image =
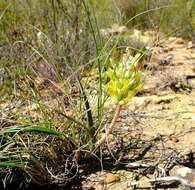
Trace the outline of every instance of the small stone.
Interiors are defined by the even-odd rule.
[[[121,183],[116,183],[111,185],[108,189],[111,190],[128,190],[132,189],[127,187],[127,182],[119,182]]]
[[[194,184],[195,180],[195,170],[187,167],[180,166],[176,166],[171,170],[170,174],[173,175],[180,176],[185,178],[191,182],[193,182]]]
[[[98,183],[98,184],[95,185],[95,190],[103,190],[104,188],[103,184]]]
[[[187,49],[190,49],[195,47],[195,44],[191,41],[189,41],[187,45]]]
[[[176,136],[175,134],[170,134],[169,137],[170,140],[175,143],[179,142],[179,140]]]
[[[184,44],[185,43],[184,39],[180,38],[175,38],[177,39],[173,42],[176,44]]]
[[[189,85],[192,89],[195,89],[195,78],[191,79],[188,79],[187,81]]]
[[[111,183],[120,181],[120,177],[118,175],[114,174],[107,174],[105,180],[103,181],[107,184],[110,184]]]

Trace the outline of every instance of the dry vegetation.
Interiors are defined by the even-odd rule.
[[[147,159],[146,155],[147,151],[150,158],[154,156],[154,163],[147,162],[151,173],[159,172],[159,165],[165,162],[172,153],[174,158],[178,163],[185,162],[177,157],[177,150],[169,151],[159,161],[155,160],[159,155],[152,154],[158,149],[158,143],[164,142],[163,135],[146,139],[141,130],[142,117],[136,116],[136,110],[144,111],[139,106],[130,111],[130,116],[134,115],[136,119],[131,121],[134,127],[126,131],[118,126],[128,124],[127,120],[123,121],[123,115],[126,109],[125,105],[137,94],[138,98],[148,94],[152,95],[164,90],[172,89],[171,93],[192,93],[194,86],[188,81],[194,78],[194,64],[189,65],[193,73],[185,74],[184,78],[178,75],[174,76],[168,70],[166,66],[172,63],[172,59],[167,52],[172,51],[171,48],[184,51],[183,47],[177,49],[177,45],[185,44],[184,38],[193,42],[195,20],[194,14],[195,4],[193,0],[184,1],[180,0],[101,0],[97,1],[83,0],[0,0],[0,7],[0,189],[9,189],[14,185],[19,189],[32,189],[38,186],[45,186],[49,188],[82,188],[81,181],[90,173],[104,169],[119,169],[125,163],[134,162]],[[169,47],[173,40],[167,41],[169,36],[183,37],[173,47]],[[146,109],[151,102],[147,102],[142,105]],[[110,103],[110,97],[114,97],[115,104]],[[177,64],[178,72],[183,71]],[[142,78],[147,78],[144,86]],[[165,168],[167,173],[172,166]],[[159,104],[167,102],[163,99]],[[105,126],[109,126],[109,129],[105,131]],[[158,54],[166,56],[159,58]],[[188,66],[183,67],[188,72]],[[150,119],[143,122],[150,123]],[[132,169],[139,169],[139,165]],[[139,174],[144,175],[145,170]],[[185,56],[189,53],[187,49]],[[193,44],[188,49],[193,48]],[[173,101],[168,98],[168,102]]]

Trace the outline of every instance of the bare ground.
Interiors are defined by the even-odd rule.
[[[192,169],[190,181],[195,183],[195,165],[194,161],[195,147],[195,48],[192,44],[180,38],[170,38],[159,46],[153,48],[152,55],[150,61],[145,63],[146,71],[146,82],[142,91],[127,105],[123,109],[113,134],[108,138],[106,143],[107,149],[103,151],[105,158],[102,160],[91,161],[89,165],[94,167],[88,168],[87,172],[81,168],[78,174],[83,177],[82,185],[75,180],[76,184],[72,185],[69,189],[88,189],[105,190],[109,189],[116,190],[135,189],[127,183],[133,181],[146,180],[164,176],[173,175],[175,166],[184,167]],[[145,189],[172,189],[185,188],[173,183],[167,183],[152,187],[151,183],[145,183],[135,187]],[[106,116],[109,122],[111,113],[113,110],[113,105],[109,101],[106,105]],[[18,102],[2,102],[0,108],[4,111],[7,106],[14,110],[14,104]],[[36,109],[32,106],[28,110],[33,117],[37,117]],[[55,102],[48,102],[48,105],[54,106]],[[43,95],[49,94],[43,89]],[[23,110],[25,115],[26,110]]]
[[[170,38],[160,46],[153,48],[152,56],[150,62],[146,62],[146,83],[144,89],[122,110],[120,119],[113,135],[108,139],[107,144],[109,150],[108,154],[112,157],[113,165],[107,168],[103,171],[96,172],[87,176],[83,183],[85,188],[98,189],[110,189],[114,190],[133,189],[133,187],[128,186],[127,182],[134,180],[143,180],[170,175],[180,175],[175,173],[173,168],[176,166],[190,168],[193,174],[188,180],[195,183],[194,167],[195,168],[194,158],[195,150],[195,49],[191,42],[187,42],[180,38]],[[165,183],[164,185],[158,188],[174,189],[186,188],[175,185]],[[157,188],[147,183],[136,187],[138,189],[153,189]],[[108,103],[107,106],[108,110],[112,110],[112,105]],[[118,164],[122,167],[117,167]]]

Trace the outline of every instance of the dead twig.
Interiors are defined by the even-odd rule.
[[[164,177],[160,177],[152,179],[137,181],[131,181],[128,183],[128,187],[141,184],[142,183],[162,183],[173,182],[177,182],[184,186],[184,187],[188,187],[192,189],[195,189],[195,184],[184,178],[179,176],[168,176]]]

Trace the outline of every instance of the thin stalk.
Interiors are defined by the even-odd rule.
[[[140,16],[148,13],[151,12],[159,10],[166,8],[173,7],[177,7],[175,6],[166,5],[164,6],[163,6],[155,8],[148,10],[142,12],[137,14],[126,22],[125,25],[125,26],[129,24],[127,23],[129,23],[135,19]]]
[[[99,82],[99,89],[98,104],[98,118],[100,122],[102,115],[102,93],[103,95],[102,90],[102,70],[101,63],[99,58],[99,54],[98,43],[96,38],[94,29],[90,15],[90,13],[89,9],[86,4],[85,0],[82,0],[82,2],[84,6],[84,8],[86,12],[89,23],[91,30],[95,45],[96,51],[97,60],[98,64]]]
[[[95,24],[97,31],[98,36],[100,44],[101,48],[103,43],[102,40],[100,33],[100,30],[98,25],[97,16],[96,18],[94,7],[93,8],[93,13],[92,11],[93,15]]]
[[[55,42],[57,45],[58,41],[58,29],[56,21],[57,21],[57,14],[56,16],[57,12],[56,10],[55,1],[53,0],[51,2],[52,8],[52,12],[53,10],[52,15],[53,19],[53,23],[55,31]]]
[[[2,12],[0,15],[0,21],[4,15],[9,8],[12,4],[10,2]]]
[[[69,116],[62,112],[56,109],[55,111],[54,109],[55,112],[63,116],[67,119],[78,125],[79,128],[86,128],[86,126],[79,121],[75,119],[74,118]]]
[[[97,142],[95,146],[95,150],[97,150],[98,147],[103,143],[104,143],[109,134],[111,134],[114,128],[118,118],[119,118],[120,113],[121,109],[121,105],[118,104],[116,108],[115,113],[111,122],[107,130],[106,131],[106,132],[100,140],[98,141]]]

